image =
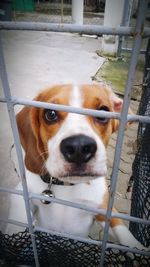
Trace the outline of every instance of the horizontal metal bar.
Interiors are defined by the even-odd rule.
[[[39,232],[44,232],[52,235],[56,235],[62,237],[68,238],[82,242],[89,244],[97,245],[100,246],[102,245],[102,241],[100,239],[99,241],[88,238],[84,238],[79,236],[75,236],[70,234],[60,232],[49,230],[45,228],[41,227],[34,227],[34,233],[38,231]],[[150,253],[145,251],[143,251],[136,249],[124,246],[111,243],[107,242],[107,247],[106,245],[107,250],[109,248],[118,249],[123,251],[130,252],[143,255],[150,256]],[[6,219],[0,218],[0,223],[8,223],[23,227],[24,228],[28,228],[28,224],[13,220],[9,219]]]
[[[78,236],[73,235],[71,234],[65,233],[54,231],[52,231],[42,227],[35,227],[34,230],[34,232],[44,232],[53,235],[55,235],[66,238],[70,238],[70,239],[85,243],[90,244],[96,245],[101,247],[102,243],[102,242],[100,239],[99,241],[91,239],[92,238],[86,238]],[[107,242],[106,249],[111,248],[119,250],[126,252],[130,252],[135,253],[141,255],[150,256],[150,252],[144,251],[145,250],[141,250],[134,248],[132,248],[121,245],[116,244]]]
[[[33,193],[29,193],[29,198],[32,199],[46,200],[50,200],[51,202],[59,204],[68,206],[79,209],[82,209],[95,214],[99,214],[106,215],[106,210],[103,209],[93,208],[86,205],[77,203],[75,202],[67,201],[62,199],[54,198],[50,198],[43,195]],[[120,218],[123,220],[132,221],[145,224],[150,225],[150,221],[145,219],[134,217],[127,214],[119,213],[115,213],[113,211],[111,217],[114,218]],[[0,192],[2,192],[14,194],[23,196],[23,191],[9,188],[5,187],[0,187]]]
[[[136,254],[147,256],[149,256],[150,258],[150,252],[145,250],[141,250],[134,248],[127,247],[125,246],[119,245],[112,243],[107,242],[106,246],[107,250],[109,248],[120,250],[126,252],[130,252]]]
[[[75,113],[83,115],[89,115],[97,117],[105,116],[105,115],[109,118],[115,118],[119,119],[120,116],[119,113],[111,112],[101,111],[84,108],[80,108],[64,105],[50,103],[38,101],[33,100],[19,99],[21,98],[15,99],[15,97],[12,101],[14,105],[18,105],[19,104],[27,106],[33,106],[41,108],[52,109],[56,110],[57,111],[61,111],[66,112]]]
[[[99,214],[106,215],[106,210],[102,209],[95,208],[87,206],[88,205],[80,204],[75,202],[67,201],[62,199],[51,197],[47,197],[39,194],[33,193],[29,193],[29,198],[32,199],[47,200],[52,202],[55,203],[63,205],[68,206],[75,208],[84,210],[96,214],[94,215]],[[111,217],[114,218],[120,218],[124,220],[138,222],[136,223],[141,223],[145,224],[150,225],[150,220],[142,219],[144,218],[139,218],[124,214],[120,213],[113,213],[112,211]]]
[[[88,238],[84,238],[79,236],[75,236],[70,234],[60,232],[49,230],[45,228],[41,227],[34,227],[34,234],[36,231],[40,232],[44,232],[49,234],[56,235],[62,237],[68,238],[82,242],[89,244],[97,245],[100,246],[102,245],[102,241],[100,239],[99,241]],[[109,248],[118,249],[123,251],[130,252],[142,255],[150,256],[150,253],[145,251],[132,248],[107,242],[107,247],[106,245],[107,250]],[[24,228],[28,228],[28,224],[13,220],[9,219],[0,218],[0,223],[7,223],[12,224],[23,227]]]
[[[100,26],[94,25],[85,25],[65,24],[50,23],[32,22],[15,22],[1,21],[0,24],[0,29],[11,30],[20,30],[37,31],[41,31],[62,32],[66,32],[82,34],[95,35],[101,36],[102,34],[111,35],[135,36],[138,34],[142,34],[142,37],[146,37],[150,36],[150,30],[148,27],[143,29],[143,31],[139,33],[136,32],[134,27],[120,26],[122,27],[112,27],[104,26],[98,25]]]
[[[26,228],[28,228],[29,227],[27,223],[23,223],[15,220],[2,218],[0,216],[0,223],[7,223],[12,224]]]
[[[4,192],[14,194],[23,196],[23,191],[10,188],[6,187],[4,187],[0,186],[0,192]]]
[[[51,201],[52,203],[56,203],[58,204],[67,206],[75,208],[84,210],[95,214],[95,215],[99,213],[103,215],[107,214],[105,213],[107,212],[103,209],[100,209],[91,207],[84,204],[80,204],[78,203],[65,200],[53,197],[48,197],[41,194],[42,195],[34,193],[30,193],[29,196],[30,199],[34,199],[45,200]]]
[[[80,236],[76,236],[68,233],[64,233],[56,231],[51,230],[38,226],[37,225],[34,229],[34,232],[39,231],[37,232],[42,232],[47,233],[52,235],[56,235],[61,237],[68,238],[82,242],[90,244],[101,245],[102,245],[102,241],[99,241],[88,238],[84,238]]]
[[[121,50],[123,52],[130,52],[131,53],[132,52],[132,48],[128,48],[122,47]],[[140,54],[145,54],[146,52],[146,50],[140,50]]]
[[[128,114],[127,117],[127,121],[130,122],[134,121],[134,122],[149,123],[150,123],[150,116],[144,115],[146,116],[138,115],[132,115]]]
[[[13,105],[18,105],[32,106],[41,108],[52,109],[58,111],[60,111],[74,113],[94,116],[97,117],[106,115],[109,118],[118,118],[118,120],[120,116],[119,113],[110,112],[94,110],[90,109],[83,108],[79,108],[65,105],[56,104],[44,102],[32,100],[28,100],[20,98],[15,98],[13,97],[11,101],[12,101]],[[1,98],[0,100],[1,102]]]
[[[14,105],[21,105],[38,107],[40,108],[53,109],[57,111],[62,111],[66,112],[75,113],[83,115],[87,115],[96,117],[100,117],[113,118],[120,120],[121,118],[120,114],[115,112],[111,112],[101,111],[84,108],[80,108],[69,106],[57,104],[47,103],[48,102],[43,102],[32,100],[28,100],[20,98],[14,98],[13,96],[12,100],[11,100]],[[132,121],[137,122],[150,123],[150,116],[133,115],[129,114],[128,113],[127,120],[127,121],[131,122]],[[7,100],[3,98],[0,98],[0,102],[7,102]]]
[[[68,238],[82,242],[89,244],[97,245],[100,246],[102,245],[102,241],[100,239],[99,241],[91,239],[92,238],[84,238],[79,236],[75,236],[70,234],[60,232],[49,230],[45,228],[41,227],[34,227],[34,233],[38,231],[39,232],[44,232],[52,235],[56,235],[61,237]],[[118,249],[123,251],[130,252],[142,255],[150,256],[150,253],[146,251],[128,247],[107,242],[107,247],[106,245],[107,250],[109,248]],[[13,220],[9,219],[6,219],[0,218],[0,223],[7,223],[12,224],[23,227],[24,228],[28,228],[28,224]]]

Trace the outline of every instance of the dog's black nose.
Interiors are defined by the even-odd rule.
[[[75,135],[62,140],[62,141],[60,145],[60,149],[66,160],[71,163],[81,164],[87,162],[94,156],[97,149],[97,145],[94,139],[84,135]]]

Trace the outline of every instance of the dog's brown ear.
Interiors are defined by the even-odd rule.
[[[22,146],[25,152],[25,162],[26,168],[32,172],[39,174],[43,171],[44,173],[44,160],[42,143],[38,132],[39,130],[39,125],[38,114],[39,110],[38,108],[30,107],[24,107],[16,116],[20,139]]]
[[[120,113],[122,109],[123,101],[123,100],[116,95],[116,94],[111,91],[110,98],[112,102],[113,110],[115,112],[116,112]],[[114,132],[118,130],[119,126],[119,120],[116,119],[112,119],[112,132]]]
[[[113,110],[115,112],[121,113],[122,108],[123,104],[123,99],[120,98],[110,89],[109,88],[110,92],[110,98],[112,102]],[[119,126],[119,120],[115,119],[113,119],[112,122],[112,132],[114,132],[118,130]],[[133,114],[132,110],[131,109],[130,107],[128,111],[129,114]],[[132,123],[127,123],[126,127],[130,124]]]

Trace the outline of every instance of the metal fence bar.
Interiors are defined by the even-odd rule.
[[[95,214],[95,215],[98,214],[106,215],[106,210],[103,209],[93,208],[83,204],[81,204],[74,202],[68,201],[53,197],[48,197],[33,193],[30,193],[30,198],[33,199],[45,200],[50,201],[54,203],[58,203],[59,204],[68,206],[79,209],[82,209]],[[138,222],[138,223],[142,223],[150,225],[150,221],[148,220],[135,217],[126,214],[120,213],[116,213],[112,212],[111,217],[118,218],[120,218],[124,220]]]
[[[122,52],[126,52],[131,53],[132,52],[132,48],[128,48],[122,47],[121,50]],[[141,49],[140,52],[140,54],[145,54],[146,52],[146,50]]]
[[[9,193],[23,196],[23,191],[10,188],[6,187],[0,187],[0,192],[5,192]]]
[[[133,253],[141,255],[150,256],[150,254],[147,250],[147,252],[143,250],[140,250],[132,248],[119,245],[107,242],[106,249],[108,248],[117,249],[124,251]]]
[[[62,111],[67,112],[80,114],[87,115],[95,116],[97,117],[106,116],[109,118],[118,118],[119,120],[120,115],[119,113],[109,112],[94,110],[90,109],[82,108],[73,107],[65,105],[55,104],[44,102],[32,100],[20,99],[15,98],[15,100],[13,100],[13,104],[15,105],[20,104],[27,106],[34,106],[36,107],[50,109],[58,111]]]
[[[113,168],[112,172],[112,176],[110,188],[109,202],[108,204],[107,213],[105,219],[105,226],[103,239],[102,250],[101,256],[100,267],[102,267],[104,263],[104,259],[106,247],[107,242],[108,238],[109,225],[114,201],[115,191],[116,191],[117,179],[119,168],[121,154],[123,142],[125,127],[128,110],[130,102],[131,94],[131,90],[133,83],[133,78],[135,74],[135,70],[141,46],[142,38],[141,34],[143,25],[144,25],[146,10],[148,1],[144,0],[139,0],[138,13],[138,15],[136,23],[136,30],[137,34],[134,41],[133,45],[133,49],[132,53],[131,58],[128,75],[125,91],[124,100],[122,111],[122,118],[120,122],[119,130],[117,138],[117,144],[115,152]]]
[[[96,117],[103,117],[117,119],[121,120],[121,116],[120,113],[112,112],[101,111],[83,108],[79,108],[70,106],[63,105],[37,101],[33,100],[28,100],[20,98],[16,98],[12,97],[11,102],[14,105],[21,104],[21,105],[38,107],[41,108],[52,109],[58,111],[62,111],[84,115],[88,115]],[[132,121],[150,123],[150,116],[134,115],[128,114],[126,122],[130,122]],[[0,102],[5,103],[6,101],[6,99],[2,98],[0,98]]]
[[[1,21],[0,24],[0,30],[4,29],[7,30],[20,30],[37,31],[41,31],[62,32],[66,32],[84,34],[101,36],[102,34],[111,35],[136,36],[137,34],[137,30],[136,32],[135,27],[128,27],[124,26],[118,27],[112,27],[92,25],[85,25],[65,24],[46,23],[34,22],[7,22]],[[146,37],[150,36],[150,29],[146,26],[141,32],[142,37]]]
[[[123,14],[122,19],[121,26],[129,26],[130,16],[131,18],[131,13],[133,2],[133,0],[127,0],[125,1],[124,2]],[[123,36],[119,36],[119,40],[117,53],[117,57],[120,57],[121,56],[122,44],[123,40]]]
[[[65,200],[52,197],[46,197],[46,196],[34,193],[29,193],[29,199],[35,199],[51,201],[51,202],[63,205],[68,206],[79,209],[82,209],[95,214],[99,214],[106,215],[106,210],[97,208],[93,208],[87,205],[81,204],[75,202],[67,201]],[[116,218],[120,218],[124,220],[138,222],[136,223],[141,223],[145,224],[150,225],[150,221],[145,219],[135,217],[127,214],[119,213],[112,212],[111,217]],[[5,192],[13,194],[15,194],[23,196],[23,191],[4,187],[0,187],[0,192]],[[1,222],[1,218],[0,220]],[[7,222],[7,219],[6,220]]]
[[[76,236],[69,234],[55,231],[43,228],[43,227],[38,226],[34,228],[34,235],[36,238],[36,233],[37,231],[44,232],[48,234],[55,235],[71,239],[75,240],[89,244],[97,245],[101,246],[102,245],[102,241],[100,239],[99,241],[87,238],[79,237],[81,236]],[[128,246],[119,245],[107,242],[106,249],[109,248],[113,248],[118,249],[122,251],[125,251],[135,253],[141,255],[150,256],[150,252],[145,250],[141,250],[134,248],[126,247]],[[8,223],[13,224],[26,228],[28,227],[28,224],[23,223],[18,221],[12,220],[11,219],[7,220],[2,218],[0,218],[0,221],[3,223]]]
[[[26,228],[28,228],[28,224],[26,223],[24,223],[11,219],[0,218],[0,222],[3,223],[7,223],[16,225]]]
[[[39,267],[38,257],[37,254],[35,238],[34,239],[33,233],[32,218],[31,213],[29,200],[28,196],[28,192],[25,174],[25,170],[23,160],[20,142],[18,130],[16,120],[13,103],[12,105],[11,100],[11,94],[9,86],[7,74],[5,64],[4,58],[2,45],[1,36],[0,37],[0,68],[1,72],[0,73],[3,89],[5,97],[7,100],[7,108],[9,116],[11,126],[13,134],[16,147],[17,154],[20,172],[22,180],[23,190],[24,199],[25,203],[27,217],[29,230],[31,235],[31,239],[33,248],[34,255],[36,267]]]
[[[92,244],[100,246],[102,245],[102,241],[93,240],[89,238],[79,237],[81,236],[75,236],[70,234],[58,232],[56,231],[48,230],[42,227],[37,227],[39,226],[35,227],[35,236],[37,231],[39,232],[43,232],[48,233],[54,235],[60,236],[65,238],[69,238],[75,240],[89,244]],[[150,252],[146,251],[142,250],[144,251],[134,248],[132,248],[121,245],[119,245],[111,243],[108,242],[106,248],[107,249],[109,248],[118,249],[125,252],[130,252],[135,253],[141,255],[150,256]]]
[[[61,237],[73,239],[78,241],[90,244],[98,245],[102,245],[102,241],[98,240],[99,241],[88,238],[86,238],[78,236],[72,235],[73,234],[64,233],[52,230],[46,229],[42,227],[38,226],[37,225],[34,229],[35,234],[37,232],[43,232],[49,234],[61,236]]]
[[[131,27],[117,27],[116,29],[109,27],[97,26],[93,26],[83,25],[84,26],[66,24],[62,25],[58,24],[21,22],[0,22],[0,29],[15,30],[31,30],[40,31],[71,32],[101,35],[101,34],[114,35],[135,36],[135,41],[133,47],[131,61],[126,88],[122,113],[121,115],[116,113],[90,110],[86,109],[81,109],[60,105],[50,104],[34,101],[30,101],[22,99],[18,99],[11,96],[6,72],[1,43],[0,44],[0,65],[2,72],[1,77],[5,95],[5,99],[1,98],[0,102],[7,102],[7,105],[12,129],[16,145],[19,164],[23,186],[23,193],[21,191],[10,189],[0,187],[0,191],[22,195],[24,195],[28,220],[28,225],[17,221],[11,220],[0,219],[0,221],[21,225],[24,227],[28,226],[31,236],[36,266],[39,266],[34,235],[34,232],[40,230],[45,231],[47,230],[39,227],[33,228],[32,223],[32,219],[30,211],[29,199],[34,198],[41,199],[48,198],[35,194],[28,194],[24,168],[18,132],[15,118],[14,105],[19,104],[42,107],[76,113],[100,117],[104,116],[110,118],[114,118],[121,119],[117,141],[117,147],[115,152],[114,165],[112,176],[112,182],[110,190],[110,198],[107,212],[99,209],[95,209],[75,203],[54,199],[50,199],[54,202],[94,212],[102,212],[102,214],[106,214],[106,224],[104,234],[103,242],[90,240],[90,242],[98,242],[99,245],[102,244],[101,266],[103,266],[105,251],[106,248],[112,248],[125,249],[125,251],[138,252],[138,254],[147,255],[145,251],[141,251],[113,244],[109,244],[107,241],[108,237],[109,221],[110,217],[116,217],[143,223],[149,224],[148,220],[145,220],[127,215],[116,213],[112,213],[112,208],[116,186],[119,162],[123,140],[123,136],[126,122],[135,120],[143,122],[150,123],[150,117],[134,115],[127,115],[130,99],[132,81],[132,77],[134,76],[135,67],[140,49],[141,41],[142,37],[146,37],[150,36],[150,29],[148,28],[142,29],[142,25],[144,17],[144,13],[146,8],[146,0],[140,0],[140,6],[136,29]]]

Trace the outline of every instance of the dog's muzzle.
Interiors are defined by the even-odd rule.
[[[66,161],[70,163],[74,163],[78,165],[81,165],[88,162],[89,160],[93,158],[95,154],[97,149],[97,145],[94,139],[90,137],[83,135],[73,135],[73,136],[63,139],[60,145],[60,150],[64,157]]]

